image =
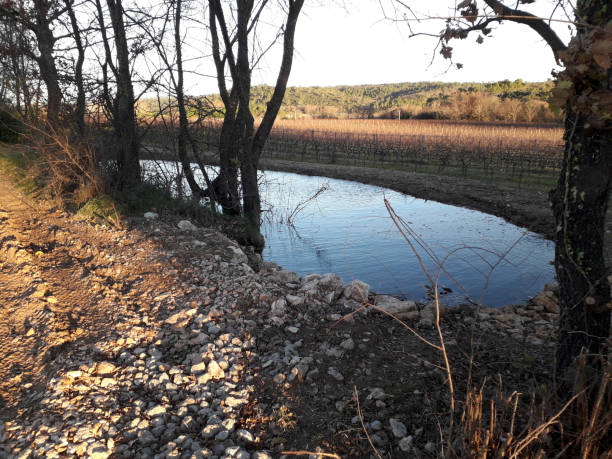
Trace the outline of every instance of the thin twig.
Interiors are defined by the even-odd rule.
[[[357,388],[358,387],[354,386],[354,394],[357,405],[357,411],[363,430],[365,433],[368,441],[371,447],[372,448],[379,459],[382,459],[382,457],[378,452],[373,443],[365,426],[364,420],[360,407],[358,392]]]
[[[282,451],[281,454],[284,455],[290,455],[299,456],[306,455],[310,456],[310,455],[322,457],[328,457],[338,459],[342,459],[339,455],[332,453],[315,452],[303,451]]]

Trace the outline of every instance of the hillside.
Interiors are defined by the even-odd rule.
[[[525,103],[529,101],[547,102],[553,82],[529,83],[518,80],[513,82],[506,80],[492,83],[453,83],[427,82],[350,86],[320,87],[291,87],[287,89],[283,105],[281,116],[292,117],[296,113],[318,117],[383,117],[390,114],[397,118],[397,109],[402,109],[402,115],[409,116],[428,110],[435,110],[450,103],[459,95],[477,95],[484,98],[492,96],[501,101],[508,99],[516,100]],[[265,109],[265,103],[270,98],[273,88],[268,86],[257,86],[252,89],[253,112],[261,115]],[[387,113],[395,109],[395,114]]]
[[[431,82],[402,83],[323,87],[288,87],[279,115],[279,119],[320,118],[410,118],[522,122],[560,122],[560,114],[552,112],[547,103],[554,82],[531,82],[502,80],[488,83],[453,83]],[[253,87],[251,92],[252,110],[255,116],[262,116],[273,91],[272,87],[263,85]],[[211,108],[223,107],[219,95],[200,96],[192,97],[192,115],[210,115]],[[158,104],[156,99],[140,100],[139,107],[141,112],[156,113]],[[221,116],[220,109],[212,116]]]

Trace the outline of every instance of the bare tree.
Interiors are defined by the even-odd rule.
[[[225,212],[235,214],[242,212],[248,220],[250,228],[249,242],[263,250],[264,241],[259,230],[261,215],[261,205],[257,180],[257,172],[260,158],[283,99],[292,65],[296,25],[304,0],[286,0],[286,21],[282,29],[283,43],[282,58],[274,91],[267,105],[267,109],[257,129],[254,128],[254,119],[249,107],[251,84],[251,71],[250,48],[256,26],[264,9],[270,3],[266,0],[259,2],[255,10],[253,0],[239,0],[228,7],[231,14],[226,14],[220,0],[209,0],[210,28],[212,43],[212,52],[217,72],[218,85],[225,112],[220,137],[220,173],[216,183],[215,193]],[[238,169],[242,183],[242,207],[238,190]],[[226,70],[228,70],[232,86],[228,89]],[[235,18],[235,24],[228,24],[226,17]]]
[[[23,49],[24,52],[29,52],[31,57],[37,62],[40,71],[40,75],[45,84],[47,92],[47,120],[51,126],[55,126],[59,123],[62,99],[62,93],[59,82],[59,75],[54,54],[54,47],[56,40],[52,30],[53,24],[64,11],[55,0],[33,0],[31,5],[17,4],[8,0],[3,0],[0,4],[0,18],[17,21],[34,34],[38,53],[34,53],[30,48]]]
[[[32,43],[28,39],[26,30],[20,22],[8,19],[0,23],[0,68],[2,83],[2,102],[11,104],[23,119],[27,119],[34,116],[32,101],[38,85],[37,63],[29,56],[33,56]]]
[[[77,91],[77,95],[73,112],[73,121],[80,137],[85,134],[85,126],[86,96],[83,75],[83,67],[85,59],[85,46],[83,42],[81,28],[77,20],[74,8],[74,0],[64,0],[68,16],[69,16],[72,35],[76,47],[77,55],[74,67],[74,81]]]
[[[137,133],[134,92],[130,64],[130,55],[124,20],[124,13],[122,0],[106,0],[114,37],[114,47],[116,55],[116,65],[112,57],[110,43],[107,35],[102,8],[100,0],[95,0],[106,59],[103,65],[104,91],[104,98],[109,107],[116,143],[117,181],[117,187],[122,190],[131,188],[140,182],[139,145],[139,139]],[[109,85],[108,68],[110,68],[115,79],[116,85],[114,98],[111,100]]]
[[[163,78],[159,78],[156,82],[157,91],[166,90],[168,94],[168,105],[159,107],[161,112],[168,111],[170,115],[168,122],[168,134],[176,139],[177,153],[183,173],[194,198],[199,199],[208,194],[212,206],[214,206],[214,194],[210,192],[205,192],[196,179],[191,166],[188,149],[190,145],[193,159],[197,164],[209,190],[212,191],[210,180],[204,163],[190,130],[190,124],[187,114],[187,99],[184,88],[183,35],[182,25],[185,14],[185,7],[189,3],[182,0],[170,0],[162,11],[155,14],[142,8],[138,8],[138,15],[142,19],[138,22],[142,31],[149,39],[155,49],[163,67],[166,84],[162,83]],[[174,129],[174,119],[172,115],[173,101],[174,97],[179,116],[178,121],[178,129]],[[171,44],[164,43],[167,32],[172,32]],[[160,113],[161,120],[166,125],[164,114]],[[171,23],[173,28],[168,27]]]

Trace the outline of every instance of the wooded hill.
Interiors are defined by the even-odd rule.
[[[532,100],[546,103],[553,85],[551,81],[539,83],[527,83],[520,80],[513,81],[505,80],[500,82],[484,83],[453,83],[427,82],[350,86],[320,87],[291,87],[287,89],[281,115],[288,117],[307,115],[314,117],[398,117],[397,110],[402,109],[402,117],[418,116],[427,117],[437,117],[433,113],[422,115],[426,112],[438,112],[438,118],[453,117],[438,109],[452,104],[454,98],[461,95],[484,98],[492,96],[501,101],[508,99],[516,100],[525,103]],[[272,94],[272,86],[257,86],[252,89],[252,102],[254,113],[264,112],[265,104]]]
[[[455,83],[425,82],[323,87],[288,87],[278,118],[292,119],[309,118],[406,118],[523,122],[556,122],[561,120],[561,115],[552,111],[547,103],[553,87],[552,81],[540,82],[525,82],[519,79],[514,81],[507,80],[485,83]],[[222,117],[222,104],[219,94],[202,97],[192,97],[191,115],[207,111],[207,116]],[[251,106],[254,116],[261,116],[273,91],[272,86],[254,86],[251,91]],[[141,112],[156,113],[158,109],[158,100],[141,100],[139,107]]]

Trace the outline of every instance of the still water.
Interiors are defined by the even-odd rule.
[[[453,291],[443,296],[443,303],[454,304],[470,301],[491,306],[499,306],[518,303],[539,292],[545,283],[553,280],[554,272],[551,262],[554,256],[554,244],[535,234],[510,224],[497,217],[467,209],[414,198],[388,189],[342,180],[280,172],[265,171],[260,178],[264,221],[262,227],[266,242],[263,257],[299,274],[336,272],[347,282],[357,279],[367,282],[374,291],[421,301],[426,297],[427,279],[415,254],[390,217],[382,199],[387,199],[395,211],[417,237],[410,239],[433,278],[439,276],[439,287]],[[293,212],[290,225],[286,221]],[[147,161],[145,167],[150,170],[151,164]]]

